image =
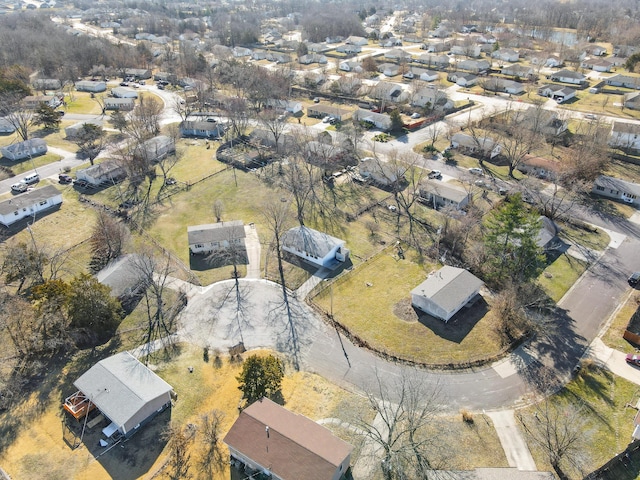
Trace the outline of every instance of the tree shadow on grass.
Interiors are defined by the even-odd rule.
[[[446,340],[460,344],[473,329],[476,325],[488,312],[488,306],[484,298],[478,296],[474,302],[469,307],[464,307],[458,312],[447,322],[417,310],[418,320],[421,324],[430,329],[436,335]]]

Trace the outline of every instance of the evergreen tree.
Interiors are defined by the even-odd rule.
[[[251,355],[245,360],[241,374],[237,378],[239,385],[239,389],[243,392],[243,396],[249,404],[263,397],[270,397],[279,392],[281,388],[282,379],[284,375],[284,368],[282,361],[272,355],[261,357],[255,355]]]

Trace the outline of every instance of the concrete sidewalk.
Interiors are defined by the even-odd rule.
[[[513,409],[494,412],[487,412],[487,414],[492,420],[495,428],[508,461],[509,466],[517,468],[518,470],[533,471],[537,471],[536,466],[528,447],[516,422]]]
[[[640,386],[640,368],[627,364],[625,358],[627,353],[618,351],[605,345],[601,339],[597,337],[587,351],[586,356],[593,359],[616,375],[636,384]]]

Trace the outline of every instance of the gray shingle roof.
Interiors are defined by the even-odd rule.
[[[230,241],[246,237],[243,221],[237,219],[236,221],[222,222],[211,224],[205,224],[193,226],[188,226],[188,239],[189,245],[214,242],[226,241]]]
[[[0,214],[5,215],[20,209],[23,208],[27,208],[42,201],[47,200],[62,193],[53,185],[49,185],[38,189],[35,189],[13,197],[0,203]]]
[[[483,286],[483,281],[464,269],[448,266],[444,266],[411,291],[411,295],[420,295],[428,298],[433,302],[441,307],[446,311],[451,311],[456,308],[473,293],[478,291]]]
[[[305,252],[311,256],[322,258],[330,252],[335,246],[345,244],[344,240],[333,237],[325,233],[314,230],[305,226],[301,226],[293,228],[286,232],[282,239],[282,245],[300,251]]]
[[[173,390],[171,386],[140,362],[128,352],[121,352],[98,362],[74,382],[74,386],[84,393],[110,420],[120,427],[130,419],[150,401]]]
[[[459,203],[468,197],[469,193],[463,189],[440,181],[425,180],[421,185],[421,193],[425,192],[439,196]]]
[[[615,190],[632,194],[640,197],[640,185],[638,184],[622,180],[617,178],[601,175],[594,182],[596,186],[600,186],[610,190]]]

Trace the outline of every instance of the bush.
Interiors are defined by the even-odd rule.
[[[461,413],[463,422],[467,423],[468,424],[473,424],[474,422],[473,413],[466,410],[467,409],[463,409],[459,412]]]

